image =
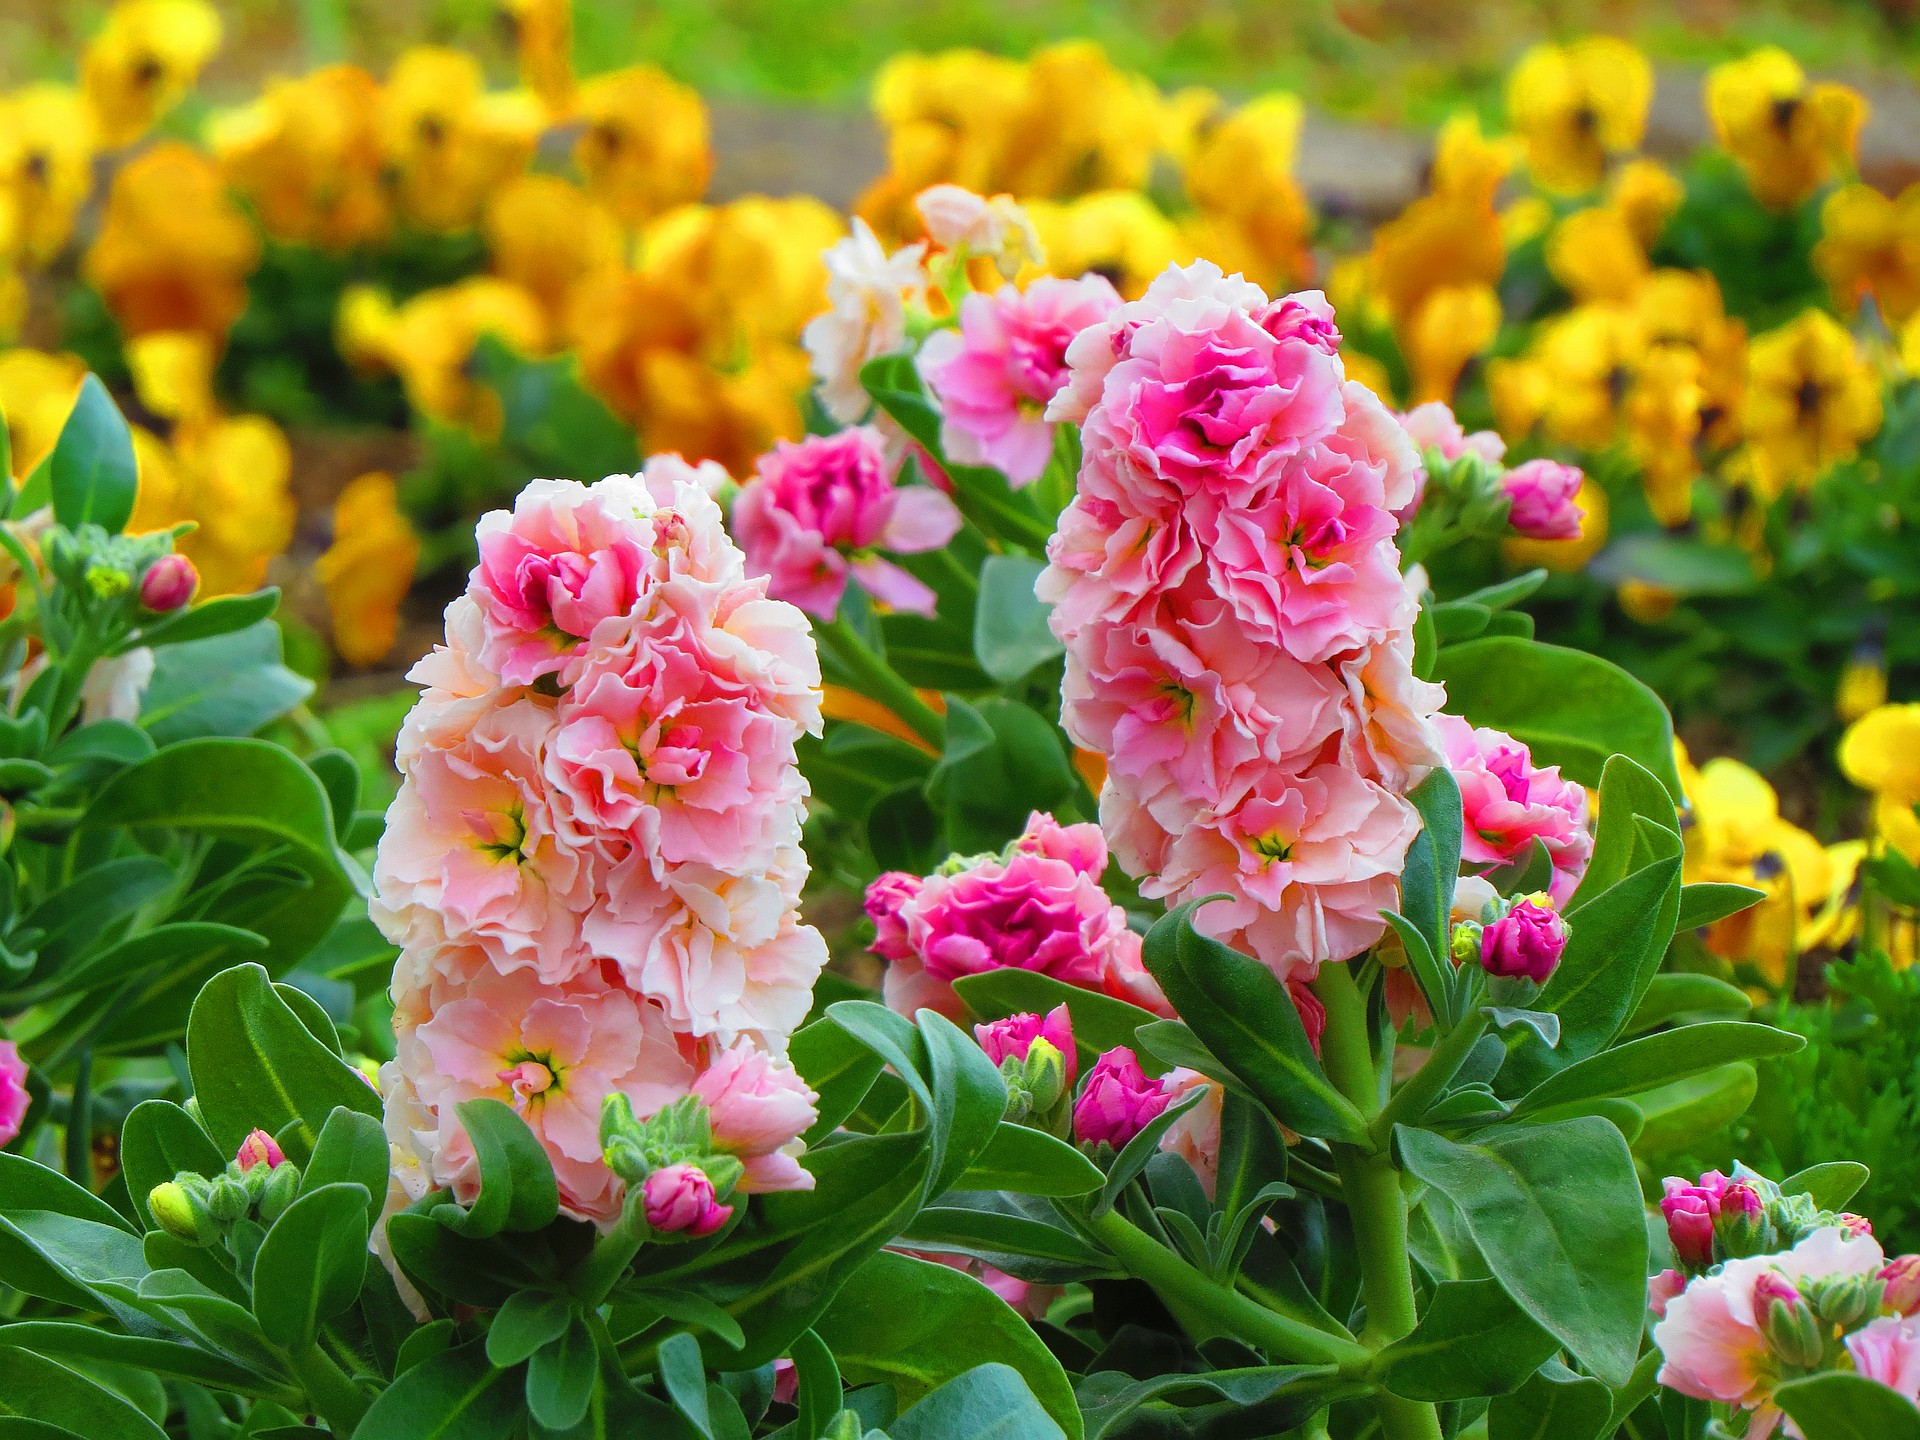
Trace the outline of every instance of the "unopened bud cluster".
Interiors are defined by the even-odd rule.
[[[224,1172],[212,1178],[184,1171],[150,1190],[146,1205],[156,1225],[171,1237],[198,1248],[228,1247],[238,1253],[254,1244],[298,1196],[302,1179],[300,1169],[289,1161],[276,1141],[262,1130],[249,1134]]]
[[[97,524],[85,523],[71,530],[55,524],[39,538],[41,556],[49,574],[88,611],[119,614],[127,624],[136,621],[141,613],[168,613],[189,604],[200,582],[192,561],[173,550],[173,534],[160,532],[136,536],[110,534]]]
[[[602,1108],[600,1137],[605,1164],[626,1183],[630,1205],[656,1234],[695,1239],[716,1233],[732,1218],[734,1207],[725,1203],[745,1173],[740,1159],[715,1149],[710,1112],[698,1096],[684,1095],[643,1121],[638,1118],[628,1097],[618,1093],[608,1096]]]

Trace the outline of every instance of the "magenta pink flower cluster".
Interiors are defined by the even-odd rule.
[[[1310,979],[1322,962],[1347,960],[1378,940],[1418,818],[1404,793],[1441,759],[1431,720],[1444,692],[1414,678],[1412,628],[1418,605],[1400,576],[1395,513],[1411,505],[1421,466],[1404,429],[1364,386],[1345,380],[1331,309],[1316,292],[1271,301],[1258,287],[1201,262],[1163,273],[1143,296],[1073,341],[1070,382],[1048,409],[1049,419],[1082,422],[1083,460],[1076,497],[1063,514],[1038,588],[1068,655],[1062,721],[1077,744],[1109,757],[1101,818],[1118,858],[1148,897],[1175,902],[1224,893],[1195,914],[1198,927],[1255,955],[1282,978]]]
[[[962,520],[949,496],[928,486],[896,486],[900,457],[890,457],[881,433],[872,426],[856,426],[832,435],[780,442],[757,462],[757,476],[743,487],[734,504],[732,522],[750,574],[767,576],[769,593],[823,620],[834,620],[849,579],[857,579],[875,600],[895,610],[932,615],[936,596],[928,586],[877,552],[908,554],[937,549],[953,538]]]
[[[1099,883],[1107,862],[1107,847],[1098,825],[1059,825],[1051,816],[1035,812],[1021,835],[1003,853],[950,861],[928,878],[888,871],[869,886],[865,909],[877,928],[873,951],[889,962],[883,983],[886,1004],[905,1015],[926,1007],[956,1020],[966,1013],[951,984],[962,977],[1008,967],[1032,970],[1077,987],[1103,993],[1163,1014],[1170,1014],[1161,992],[1141,961],[1141,937],[1127,927],[1125,910],[1111,901]]]
[[[0,1040],[0,1147],[8,1144],[19,1135],[32,1101],[27,1086],[28,1068],[13,1041]]]
[[[1535,459],[1503,472],[1505,441],[1493,431],[1466,433],[1446,402],[1434,401],[1420,405],[1400,418],[1408,434],[1423,454],[1430,449],[1449,463],[1471,454],[1497,473],[1510,503],[1508,522],[1513,531],[1526,538],[1548,540],[1578,538],[1586,512],[1576,501],[1585,476],[1578,468],[1548,459]]]
[[[398,1058],[382,1075],[399,1186],[413,1196],[437,1186],[470,1201],[478,1184],[475,1156],[454,1107],[479,1096],[510,1103],[547,1148],[567,1213],[605,1223],[619,1215],[623,1185],[601,1161],[601,1103],[620,1093],[643,1118],[691,1090],[709,1106],[716,1147],[743,1160],[745,1192],[810,1186],[793,1152],[813,1116],[812,1095],[779,1054],[807,1011],[826,946],[796,915],[808,868],[799,840],[807,787],[796,766],[795,741],[820,727],[817,659],[805,617],[748,577],[715,503],[691,468],[669,456],[592,486],[542,479],[479,524],[480,562],[447,614],[447,640],[411,672],[426,687],[397,744],[403,782],[377,855],[374,918],[402,951],[393,980]],[[703,1221],[685,1183],[661,1181],[661,1214]]]
[[[1044,412],[1068,379],[1067,347],[1081,330],[1104,323],[1123,302],[1109,281],[1095,274],[1076,280],[1048,277],[1034,281],[1024,292],[1008,284],[992,294],[974,293],[961,301],[957,329],[941,329],[928,337],[917,358],[921,375],[942,408],[941,446],[953,462],[997,467],[1015,489],[1030,485],[1042,475],[1054,451],[1054,427]]]
[[[1497,866],[1525,860],[1536,839],[1544,845],[1553,865],[1549,893],[1559,905],[1568,901],[1591,859],[1593,839],[1587,826],[1588,800],[1583,786],[1562,778],[1557,766],[1535,767],[1529,748],[1499,730],[1474,727],[1458,717],[1440,716],[1437,723],[1447,765],[1460,788],[1463,806],[1462,860],[1470,865]]]

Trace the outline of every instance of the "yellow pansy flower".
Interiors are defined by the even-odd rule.
[[[229,187],[249,201],[267,232],[279,239],[337,251],[382,239],[390,228],[391,208],[383,175],[384,160],[379,127],[380,86],[363,68],[344,64],[325,67],[299,79],[272,79],[258,101],[214,118],[207,137]]]
[[[647,350],[639,357],[639,391],[643,398],[640,432],[649,451],[676,451],[691,460],[713,459],[734,475],[750,474],[755,460],[778,439],[795,439],[805,430],[797,403],[810,378],[810,362],[798,346],[765,346],[737,367],[723,371],[681,351],[663,348]]]
[[[1650,346],[1676,346],[1691,350],[1700,358],[1696,379],[1699,388],[1697,432],[1709,447],[1723,450],[1737,442],[1747,376],[1747,340],[1744,322],[1726,315],[1719,286],[1711,272],[1664,268],[1652,271],[1634,297],[1634,310]]]
[[[369,667],[391,652],[397,635],[399,609],[411,584],[420,556],[420,541],[397,503],[397,488],[391,475],[375,472],[356,477],[343,488],[333,507],[333,541],[314,562],[314,574],[325,590],[335,651],[349,664]]]
[[[1632,152],[1640,144],[1653,91],[1652,68],[1632,45],[1610,36],[1593,36],[1565,45],[1540,45],[1528,51],[1509,75],[1506,93],[1509,123],[1526,144],[1529,171],[1542,189],[1569,194],[1585,193],[1600,186],[1610,156]]]
[[[1450,400],[1464,367],[1491,344],[1500,326],[1501,308],[1497,293],[1489,285],[1465,285],[1433,290],[1406,324],[1400,327],[1401,347],[1412,378],[1412,404],[1435,400]]]
[[[1845,329],[1823,311],[1807,310],[1793,321],[1753,339],[1749,351],[1749,381],[1742,417],[1756,478],[1768,495],[1776,495],[1789,485],[1807,485],[1833,464],[1851,457],[1880,426],[1882,411],[1879,381]]]
[[[1659,625],[1669,619],[1677,608],[1679,596],[1669,588],[1633,577],[1621,579],[1616,589],[1616,599],[1623,613],[1638,623],[1645,625]]]
[[[1154,158],[1170,135],[1159,91],[1144,77],[1116,69],[1099,45],[1090,41],[1065,41],[1035,51],[1026,65],[1021,103],[1009,119],[991,191],[1005,191],[1019,198],[1069,196],[1108,188],[1138,189],[1146,184]]]
[[[153,414],[169,421],[198,421],[214,414],[213,374],[218,352],[212,340],[201,331],[155,331],[129,340],[125,348],[126,358],[141,405]]]
[[[98,143],[108,148],[124,147],[138,140],[195,85],[202,68],[219,47],[223,32],[217,11],[205,0],[121,0],[109,13],[106,23],[85,47],[81,61],[81,86],[93,119]]]
[[[92,120],[77,91],[65,86],[42,82],[0,97],[0,193],[11,194],[18,251],[27,264],[46,265],[71,239],[77,213],[92,191],[94,154]]]
[[[1853,784],[1878,795],[1889,796],[1906,805],[1920,803],[1920,703],[1884,704],[1853,722],[1844,733],[1838,751],[1838,761],[1843,772]]]
[[[1637,157],[1621,166],[1615,173],[1606,190],[1607,206],[1621,215],[1643,248],[1650,250],[1657,241],[1667,221],[1678,209],[1685,197],[1684,187],[1678,178],[1658,162]]]
[[[1645,250],[1624,214],[1607,205],[1575,212],[1561,221],[1550,233],[1545,248],[1546,264],[1556,280],[1579,302],[1625,301],[1633,297],[1648,277],[1651,268]]]
[[[83,262],[83,272],[129,337],[156,331],[197,331],[219,342],[246,307],[246,281],[259,257],[259,239],[248,219],[228,195],[217,167],[203,154],[179,142],[161,142],[145,150],[118,170],[109,191],[100,229]]]
[[[507,181],[488,201],[482,228],[495,273],[530,294],[544,313],[548,335],[557,340],[575,334],[574,307],[583,287],[601,274],[621,268],[626,247],[624,231],[610,210],[568,180],[549,174],[521,174]]]
[[[1054,273],[1068,277],[1094,272],[1107,277],[1125,297],[1137,298],[1156,275],[1170,265],[1192,259],[1176,226],[1145,196],[1133,190],[1107,190],[1063,202],[1031,201],[1026,207]]]
[[[707,110],[699,95],[653,66],[636,66],[594,77],[581,88],[576,116],[583,127],[573,157],[588,190],[627,227],[637,227],[674,206],[697,199],[705,190],[712,166]]]
[[[927,186],[947,180],[984,195],[1003,189],[996,168],[1027,87],[1027,67],[1019,62],[971,49],[957,48],[931,54],[901,53],[884,62],[875,79],[872,95],[873,111],[886,133],[890,186],[908,200]]]
[[[542,126],[538,103],[525,93],[489,95],[477,60],[462,51],[426,46],[410,49],[397,59],[381,92],[378,123],[382,151],[400,211],[411,223],[433,231],[459,231],[474,224],[489,193],[509,176],[525,169]]]
[[[10,433],[12,473],[16,479],[24,479],[50,454],[73,406],[86,373],[86,364],[74,355],[50,353],[30,348],[0,349],[0,412]]]
[[[200,594],[205,598],[254,591],[264,582],[270,562],[291,543],[296,509],[290,488],[291,451],[284,434],[267,418],[249,415],[211,418],[175,426],[170,445],[137,425],[133,435],[140,486],[129,530],[138,534],[190,521],[197,527],[178,541],[177,548],[193,561],[201,577]]]
[[[1187,231],[1196,251],[1277,291],[1293,288],[1308,272],[1310,261],[1306,251],[1312,219],[1304,196],[1293,176],[1293,165],[1305,111],[1296,96],[1275,94],[1257,98],[1229,114],[1199,123],[1188,145],[1183,174],[1187,194],[1199,213]]]
[[[501,0],[501,12],[513,30],[521,83],[538,98],[552,121],[564,118],[569,112],[576,92],[572,59],[573,23],[571,0]]]
[[[1743,172],[1757,200],[1774,208],[1787,208],[1808,197],[1839,168],[1850,168],[1868,109],[1866,99],[1846,85],[1809,82],[1797,61],[1778,47],[1766,47],[1740,60],[1724,63],[1710,71],[1705,82],[1705,103],[1717,142],[1730,153]]]
[[[494,276],[473,276],[449,286],[422,292],[394,309],[382,310],[379,299],[362,290],[344,294],[338,322],[345,354],[360,361],[381,364],[398,374],[412,409],[440,423],[464,426],[486,437],[497,434],[502,419],[498,394],[469,374],[474,349],[483,335],[494,335],[518,352],[539,354],[549,342],[546,319],[536,298],[522,287]]]
[[[1920,310],[1920,182],[1907,186],[1895,200],[1865,185],[1845,185],[1828,196],[1821,209],[1822,236],[1812,251],[1813,266],[1828,284],[1839,307],[1850,312],[1869,294],[1889,321],[1899,323]]]
[[[720,206],[686,205],[668,212],[644,230],[640,243],[642,272],[678,294],[698,325],[701,355],[724,368],[768,342],[795,343],[806,322],[826,308],[826,271],[822,253],[845,234],[844,224],[831,208],[809,197],[772,198],[752,195]]]

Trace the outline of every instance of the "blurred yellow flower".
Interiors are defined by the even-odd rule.
[[[1341,357],[1347,378],[1365,386],[1391,408],[1397,407],[1389,372],[1384,364],[1370,354],[1349,348],[1341,350]]]
[[[1845,329],[1826,312],[1808,309],[1793,321],[1754,338],[1749,349],[1749,380],[1742,418],[1756,478],[1769,497],[1789,486],[1809,484],[1833,464],[1851,457],[1879,428],[1882,412],[1879,381]]]
[[[339,251],[382,239],[392,223],[378,121],[381,91],[377,81],[362,68],[345,64],[325,67],[299,79],[272,79],[260,99],[216,117],[208,127],[208,140],[229,186],[250,202],[267,232],[278,239]]]
[[[124,349],[137,396],[145,409],[166,421],[197,421],[209,417],[215,409],[212,381],[217,354],[215,344],[203,333],[195,331],[156,331],[129,340]]]
[[[1431,187],[1437,196],[1489,209],[1497,191],[1518,162],[1521,151],[1518,142],[1509,137],[1485,137],[1475,116],[1468,113],[1454,116],[1442,126],[1436,138]]]
[[[1649,345],[1688,348],[1700,358],[1695,379],[1699,387],[1697,431],[1710,448],[1725,450],[1737,442],[1747,378],[1747,342],[1744,322],[1726,315],[1719,286],[1711,272],[1664,268],[1651,272],[1635,297],[1633,306]]]
[[[1883,648],[1867,644],[1857,649],[1843,668],[1837,688],[1834,705],[1836,714],[1844,721],[1854,722],[1887,703],[1888,687],[1886,665]]]
[[[833,209],[810,197],[749,196],[723,205],[685,205],[670,211],[648,226],[641,236],[642,272],[679,295],[700,330],[698,348],[703,357],[724,368],[748,356],[767,342],[795,343],[807,321],[827,308],[825,250],[845,235],[845,226]]]
[[[1667,222],[1685,199],[1685,189],[1680,180],[1657,161],[1637,157],[1620,167],[1609,184],[1606,193],[1607,205],[1622,216],[1644,250],[1652,250]]]
[[[875,79],[872,100],[875,115],[887,133],[889,186],[904,204],[925,187],[945,180],[984,195],[1007,189],[996,169],[1027,87],[1027,67],[1019,62],[959,47],[931,54],[900,53],[883,64]],[[893,233],[875,222],[883,235]]]
[[[325,589],[334,648],[345,661],[356,666],[372,666],[390,653],[396,638],[400,607],[412,583],[420,553],[420,542],[406,516],[398,508],[396,483],[389,474],[374,472],[359,476],[344,487],[333,507],[333,541],[314,562],[314,574]]]
[[[1501,309],[1497,293],[1488,285],[1463,285],[1436,290],[1429,295],[1402,331],[1401,345],[1412,380],[1412,404],[1451,399],[1465,365],[1491,345],[1500,325]]]
[[[596,277],[622,267],[626,245],[621,225],[606,207],[564,178],[546,174],[521,174],[510,179],[493,194],[486,208],[482,228],[495,274],[528,292],[542,308],[548,335],[557,341],[576,334],[574,307],[583,287]]]
[[[1545,249],[1546,264],[1556,280],[1579,302],[1629,300],[1647,279],[1651,268],[1645,250],[1623,213],[1607,205],[1575,212],[1564,219],[1549,234]]]
[[[550,120],[564,119],[569,113],[576,91],[572,59],[573,23],[571,0],[501,0],[501,11],[513,30],[521,83],[541,101]]]
[[[201,597],[250,592],[263,584],[270,561],[287,549],[293,534],[296,507],[290,490],[291,452],[284,433],[264,416],[242,415],[177,425],[169,445],[138,426],[134,433],[140,485],[129,531],[140,534],[190,520],[197,528],[181,538],[176,547],[193,561],[201,576]]]
[[[19,252],[27,262],[38,267],[51,261],[72,236],[76,214],[92,190],[94,154],[91,119],[77,92],[65,86],[42,82],[0,97],[0,194],[10,195]]]
[[[1187,194],[1199,213],[1189,231],[1196,249],[1230,272],[1239,271],[1274,291],[1292,289],[1307,276],[1311,262],[1306,249],[1312,221],[1306,200],[1292,172],[1305,111],[1296,96],[1277,93],[1255,99],[1226,115],[1199,123],[1187,148],[1183,176]]]
[[[574,149],[574,158],[589,191],[626,226],[635,229],[673,206],[697,200],[705,190],[713,167],[706,107],[698,93],[651,66],[637,66],[593,77],[581,88],[576,116],[584,127]]]
[[[246,281],[259,257],[259,239],[245,215],[228,196],[217,167],[203,154],[179,142],[160,142],[119,168],[109,191],[100,230],[84,258],[82,270],[128,337],[155,331],[197,330],[219,343],[246,306]]]
[[[1858,183],[1837,189],[1825,199],[1821,213],[1822,236],[1812,251],[1812,264],[1831,288],[1836,305],[1849,313],[1869,294],[1889,321],[1898,324],[1920,310],[1920,184],[1908,185],[1896,200]]]
[[[583,381],[613,412],[637,428],[649,411],[647,356],[658,350],[673,350],[690,359],[699,348],[703,330],[690,297],[657,276],[619,272],[601,277],[585,288],[579,311],[578,359]]]
[[[1653,91],[1653,71],[1644,56],[1627,42],[1608,36],[1591,36],[1566,45],[1540,45],[1527,52],[1508,77],[1506,95],[1510,124],[1526,145],[1528,167],[1536,183],[1549,191],[1574,194],[1595,190],[1604,178],[1608,157],[1634,151],[1640,144]]]
[[[1184,248],[1179,230],[1146,196],[1131,190],[1105,190],[1064,202],[1032,201],[1026,207],[1054,273],[1072,278],[1090,272],[1106,276],[1126,298],[1137,298],[1156,275],[1169,265],[1195,258]]]
[[[1883,704],[1852,723],[1842,737],[1838,752],[1839,766],[1850,781],[1876,796],[1875,821],[1880,837],[1910,859],[1920,864],[1920,821],[1913,809],[1920,801],[1920,704]]]
[[[1679,596],[1671,589],[1633,577],[1620,580],[1616,590],[1616,599],[1623,613],[1638,623],[1651,626],[1663,623],[1671,617],[1677,607]]]
[[[16,479],[24,479],[51,453],[86,375],[86,366],[77,356],[44,352],[28,348],[0,350],[0,412],[10,433],[12,473]]]
[[[445,287],[421,292],[396,308],[385,306],[377,295],[361,289],[343,294],[338,324],[342,352],[358,362],[383,365],[398,375],[412,409],[439,423],[466,427],[483,436],[497,435],[502,418],[498,395],[469,372],[474,349],[483,335],[494,335],[516,351],[539,354],[548,342],[546,319],[535,297],[520,286],[493,276],[474,276]]]
[[[640,428],[647,450],[678,452],[691,461],[714,459],[734,476],[750,474],[755,460],[778,439],[796,439],[804,430],[797,400],[809,381],[810,367],[805,353],[795,346],[767,346],[735,369],[723,371],[672,348],[648,350],[640,358],[640,389],[645,399]]]
[[[1705,82],[1705,102],[1715,137],[1741,167],[1756,198],[1769,207],[1785,208],[1803,201],[1839,169],[1850,169],[1868,110],[1866,99],[1846,85],[1809,82],[1797,62],[1783,50],[1769,46],[1710,70]]]
[[[1021,104],[1009,118],[1004,147],[992,184],[981,193],[1005,190],[1017,198],[1070,196],[1103,189],[1144,187],[1155,155],[1166,146],[1170,130],[1159,92],[1145,77],[1116,69],[1099,45],[1090,41],[1065,41],[1037,50],[1026,64]]]
[[[122,0],[110,10],[105,24],[86,45],[81,58],[81,86],[94,121],[99,145],[117,149],[137,141],[196,84],[201,68],[219,47],[223,33],[219,15],[207,0]]]
[[[382,150],[400,212],[412,223],[432,231],[457,231],[474,224],[490,191],[527,166],[542,123],[538,104],[524,93],[488,94],[477,59],[461,51],[423,46],[407,50],[395,63],[382,90],[378,118]]]

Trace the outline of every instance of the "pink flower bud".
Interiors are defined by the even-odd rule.
[[[647,1222],[654,1230],[666,1233],[682,1233],[693,1239],[709,1235],[725,1224],[731,1216],[733,1207],[716,1203],[713,1185],[705,1172],[696,1166],[682,1163],[656,1169],[647,1176],[643,1186],[643,1199]]]
[[[236,1160],[242,1172],[248,1172],[262,1165],[271,1170],[285,1162],[286,1156],[273,1137],[263,1130],[255,1128],[243,1141],[236,1154]]]
[[[1906,1315],[1920,1309],[1920,1255],[1906,1254],[1893,1258],[1876,1276],[1886,1285],[1884,1300],[1885,1308],[1897,1314]]]
[[[1086,822],[1062,825],[1050,814],[1036,811],[1031,813],[1025,829],[1014,843],[1015,852],[1034,854],[1064,862],[1077,872],[1098,880],[1105,870],[1108,862],[1108,850],[1104,834],[1098,825]]]
[[[182,553],[168,553],[156,560],[142,575],[139,590],[140,602],[145,609],[157,613],[171,612],[186,606],[192,599],[200,582],[194,563]]]
[[[1664,1196],[1660,1203],[1675,1254],[1684,1268],[1695,1271],[1705,1269],[1713,1263],[1714,1222],[1720,1211],[1722,1197],[1730,1186],[1729,1178],[1715,1170],[1704,1176],[1696,1183],[1670,1176],[1663,1181]]]
[[[1769,1270],[1762,1273],[1755,1283],[1753,1292],[1755,1309],[1763,1314],[1770,1302],[1777,1301],[1790,1307],[1802,1303],[1802,1296],[1789,1278],[1777,1270]]]
[[[13,1041],[0,1041],[0,1147],[8,1144],[19,1135],[32,1101],[27,1086],[28,1068]]]
[[[1676,1269],[1668,1268],[1651,1278],[1648,1283],[1648,1306],[1655,1318],[1664,1318],[1670,1301],[1685,1291],[1688,1282],[1686,1276]]]
[[[1509,522],[1514,532],[1529,539],[1548,540],[1578,538],[1585,511],[1575,502],[1584,478],[1580,469],[1547,459],[1535,459],[1506,472],[1501,482],[1510,501]]]
[[[1855,1239],[1873,1234],[1872,1222],[1866,1217],[1849,1212],[1841,1212],[1835,1216],[1835,1223],[1845,1232],[1849,1239]]]
[[[1543,985],[1556,969],[1570,935],[1565,921],[1544,895],[1523,899],[1504,916],[1484,929],[1481,941],[1481,964],[1489,975],[1506,978],[1524,978]]]
[[[888,871],[879,876],[868,886],[863,906],[877,933],[870,950],[887,961],[898,962],[911,958],[913,953],[902,911],[918,894],[924,882],[921,877],[898,871]]]
[[[1063,1002],[1044,1017],[1031,1013],[1023,1013],[975,1027],[976,1038],[987,1055],[997,1065],[1010,1057],[1022,1061],[1026,1059],[1034,1041],[1043,1040],[1052,1045],[1060,1054],[1064,1068],[1065,1083],[1070,1086],[1077,1076],[1077,1055],[1068,1008]]]
[[[1074,1133],[1080,1141],[1091,1144],[1104,1141],[1117,1150],[1122,1147],[1167,1107],[1171,1097],[1144,1074],[1132,1049],[1122,1046],[1103,1053],[1094,1064],[1073,1110]]]

